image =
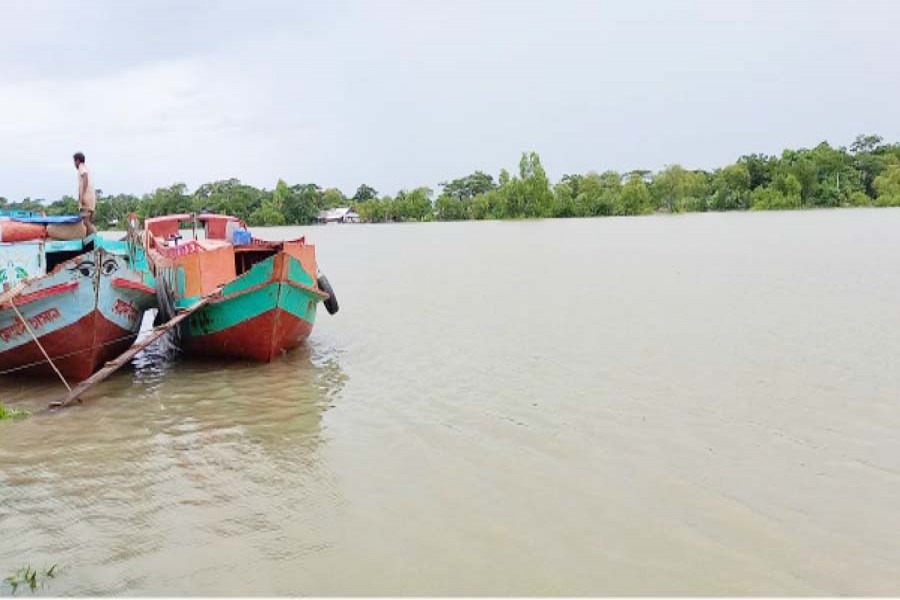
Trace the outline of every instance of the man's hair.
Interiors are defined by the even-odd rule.
[[[81,163],[85,162],[85,155],[81,152],[76,152],[73,156],[74,160]]]

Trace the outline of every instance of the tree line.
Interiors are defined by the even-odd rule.
[[[859,135],[849,147],[833,148],[826,141],[811,149],[786,149],[779,155],[752,154],[741,156],[735,163],[710,171],[684,168],[676,163],[657,172],[638,170],[623,173],[612,171],[566,174],[555,185],[550,183],[537,152],[523,152],[516,172],[501,170],[497,178],[481,171],[440,183],[440,194],[427,187],[402,190],[390,197],[363,183],[351,197],[335,188],[324,188],[313,183],[290,185],[280,179],[272,190],[257,188],[233,179],[203,184],[191,192],[183,182],[139,196],[127,194],[108,195],[99,190],[95,221],[101,226],[114,227],[133,211],[142,218],[182,212],[209,211],[234,215],[253,225],[309,224],[325,209],[351,205],[365,222],[580,217],[647,214],[657,212],[684,212],[792,209],[851,206],[900,206],[900,144],[888,144],[878,135]],[[0,209],[42,211],[50,215],[78,213],[76,199],[66,196],[53,202],[29,198],[13,203],[0,196]]]

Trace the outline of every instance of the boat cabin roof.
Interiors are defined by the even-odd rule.
[[[207,213],[182,213],[145,219],[145,230],[151,238],[165,238],[178,233],[182,223],[189,224],[193,223],[195,219],[206,227],[206,238],[211,239],[226,239],[226,225],[230,222],[235,222],[245,227],[244,222],[235,216]]]
[[[145,228],[154,224],[168,222],[192,222],[195,215],[194,213],[181,213],[179,214],[167,215],[156,217],[152,217],[145,219]],[[196,214],[197,220],[201,222],[222,220],[225,221],[241,221],[238,217],[227,215],[201,212]]]

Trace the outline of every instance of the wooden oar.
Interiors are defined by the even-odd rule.
[[[106,365],[91,376],[77,385],[62,399],[48,404],[48,410],[67,407],[74,403],[79,402],[82,395],[95,385],[106,379],[113,373],[127,363],[139,352],[161,337],[176,325],[220,295],[218,289],[216,292],[204,297],[168,321],[156,327],[146,338],[134,344],[120,356],[106,363]]]

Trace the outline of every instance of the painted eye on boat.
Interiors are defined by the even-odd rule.
[[[89,277],[93,276],[95,264],[91,261],[82,261],[82,262],[70,268],[70,271],[75,271],[79,272],[83,277]]]
[[[110,259],[103,263],[102,268],[102,274],[108,276],[118,270],[118,265],[114,259]]]

